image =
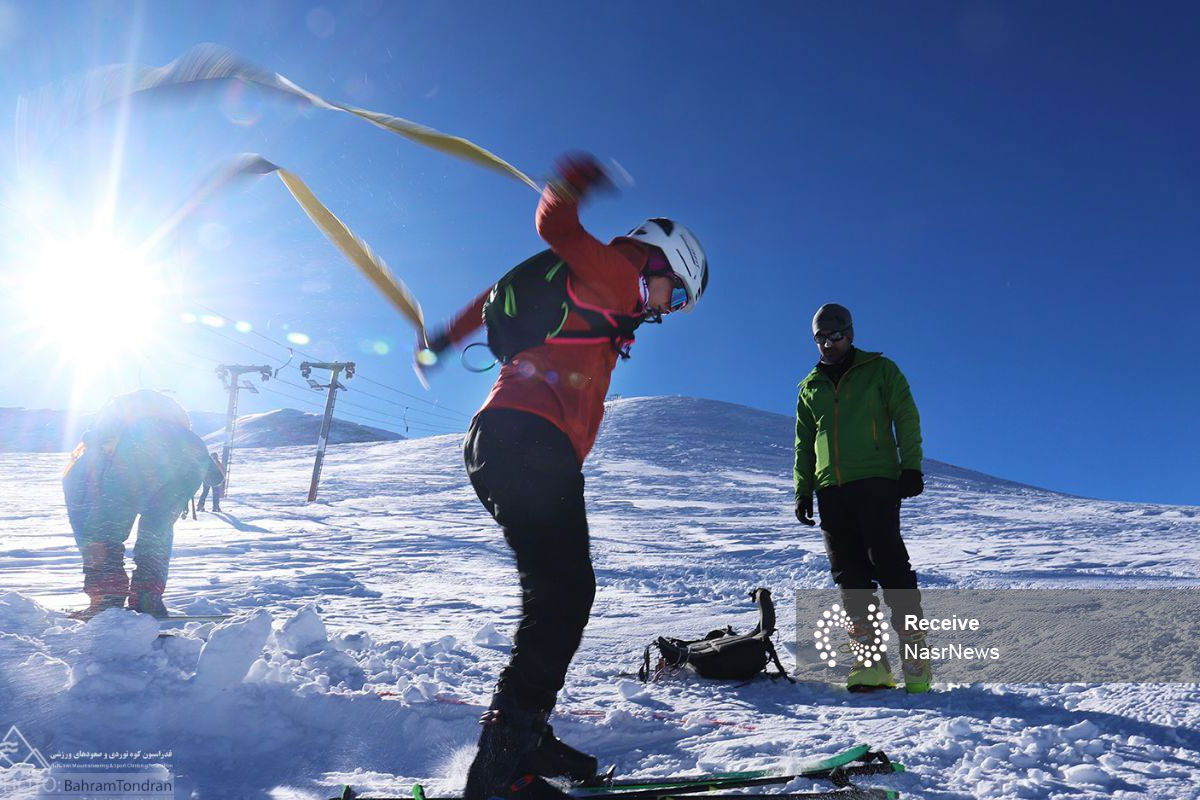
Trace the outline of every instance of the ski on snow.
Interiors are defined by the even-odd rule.
[[[857,775],[886,774],[904,771],[904,766],[890,761],[882,752],[872,751],[868,745],[859,745],[834,755],[815,760],[787,769],[719,772],[700,775],[681,775],[653,778],[613,779],[611,775],[599,776],[590,783],[576,784],[565,790],[568,795],[585,800],[659,800],[703,793],[703,799],[733,797],[768,797],[786,800],[837,798],[852,800],[856,798],[895,798],[899,796],[896,791],[872,787],[864,788],[851,785],[850,778]],[[726,795],[706,793],[791,782],[797,778],[831,781],[838,789],[795,793]],[[408,800],[405,798],[361,797],[347,785],[338,800]],[[455,800],[425,796],[423,786],[415,785],[412,793],[414,800]]]
[[[674,794],[710,791],[727,788],[738,788],[787,783],[797,778],[830,780],[836,787],[849,786],[851,777],[856,775],[887,774],[904,771],[904,766],[891,762],[882,752],[872,751],[868,745],[862,744],[836,754],[804,763],[790,768],[723,772],[700,775],[669,776],[660,778],[602,780],[595,785],[575,786],[573,793],[583,797],[595,798],[604,794],[619,795],[627,800],[634,800],[639,797],[656,797],[668,790]]]
[[[752,798],[776,800],[896,800],[900,795],[897,791],[873,787],[845,787],[835,789],[788,793],[705,794],[698,796],[708,800],[746,800]],[[346,792],[333,800],[443,800],[439,798],[426,796],[418,784],[413,789],[413,798],[401,797],[397,798],[385,797],[370,798]],[[661,800],[696,800],[696,795],[674,795],[665,793],[655,796]],[[444,800],[462,800],[459,798],[448,798]]]

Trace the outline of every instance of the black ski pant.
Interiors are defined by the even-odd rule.
[[[200,510],[203,510],[211,488],[212,494],[212,507],[214,512],[220,511],[220,502],[222,494],[222,484],[211,484],[205,481],[202,486],[201,492],[198,505]]]
[[[880,608],[875,592],[878,585],[891,611],[891,625],[899,633],[905,632],[904,615],[916,615],[918,619],[923,617],[916,573],[911,566],[909,556],[900,531],[900,502],[897,481],[885,478],[868,478],[823,488],[817,492],[821,528],[834,582],[839,587],[847,614],[858,623],[865,623],[870,603]]]
[[[584,501],[584,479],[578,458],[568,437],[552,423],[532,413],[506,409],[484,409],[472,420],[464,444],[464,458],[469,478],[482,504],[499,524],[515,557],[521,586],[522,613],[509,664],[502,672],[496,692],[513,697],[520,706],[532,711],[551,711],[589,618],[595,590]]]

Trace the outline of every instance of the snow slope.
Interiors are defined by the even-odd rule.
[[[223,626],[194,625],[165,640],[140,616],[110,611],[83,626],[47,611],[81,606],[79,562],[60,501],[61,454],[0,454],[1,517],[0,594],[0,728],[12,723],[47,756],[84,750],[169,750],[181,797],[326,798],[343,779],[376,792],[405,792],[414,779],[441,793],[457,789],[517,615],[516,575],[502,538],[463,476],[459,436],[330,447],[319,504],[304,506],[312,446],[239,451],[239,477],[225,511],[177,524],[168,605],[187,613],[242,612]],[[1186,685],[964,685],[927,695],[849,695],[832,685],[758,680],[742,686],[677,677],[644,687],[631,677],[644,645],[657,634],[700,633],[729,622],[753,624],[746,589],[765,584],[777,593],[784,663],[792,660],[789,589],[831,585],[819,533],[796,524],[791,507],[791,419],[710,400],[657,397],[614,401],[587,467],[589,514],[599,588],[592,619],[553,720],[558,733],[632,774],[765,766],[867,740],[910,768],[885,782],[909,798],[1186,798],[1200,796],[1200,689]],[[1200,581],[1200,509],[1098,501],[1056,494],[929,461],[926,493],[905,505],[906,542],[925,586],[1123,585],[1133,581]]]

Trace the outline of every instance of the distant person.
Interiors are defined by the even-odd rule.
[[[205,511],[205,503],[211,488],[212,494],[212,512],[221,512],[220,501],[223,493],[225,474],[217,454],[214,452],[209,454],[209,463],[203,479],[202,488],[198,504],[198,511]]]
[[[174,400],[148,389],[113,398],[102,410],[75,449],[63,479],[64,494],[70,523],[83,559],[84,589],[91,602],[83,616],[90,616],[109,608],[124,607],[161,617],[168,616],[163,598],[172,546],[174,522],[201,483],[210,460],[204,442],[190,430],[189,416]],[[139,515],[132,581],[124,566],[125,541]]]
[[[796,517],[804,524],[813,526],[813,492],[817,495],[822,532],[834,581],[841,591],[844,607],[854,624],[849,635],[861,647],[870,647],[875,640],[867,606],[880,607],[874,592],[878,584],[891,611],[891,625],[899,636],[906,690],[913,692],[929,691],[932,669],[924,656],[925,632],[905,629],[904,615],[923,616],[917,578],[900,532],[900,500],[920,495],[924,489],[919,415],[907,381],[895,363],[880,353],[856,350],[851,312],[841,305],[825,304],[816,312],[811,325],[821,361],[800,383],[797,407],[794,472]],[[852,692],[895,687],[886,653],[868,667],[858,658],[846,684]]]
[[[609,183],[605,172],[590,155],[560,160],[557,179],[544,189],[536,216],[537,231],[552,249],[523,263],[538,271],[531,283],[494,293],[502,315],[515,318],[538,304],[531,299],[555,280],[566,281],[565,297],[552,303],[552,331],[543,331],[503,364],[489,397],[471,422],[463,445],[467,474],[482,504],[499,524],[514,554],[522,592],[522,614],[509,663],[500,675],[467,778],[463,799],[566,796],[536,775],[586,778],[595,775],[597,760],[557,740],[547,721],[589,618],[595,590],[585,506],[582,464],[597,437],[612,371],[633,340],[632,330],[642,323],[696,307],[708,282],[707,262],[698,242],[685,227],[665,218],[652,219],[605,245],[581,227],[577,203],[592,190]],[[477,297],[443,332],[431,336],[426,347],[439,354],[480,327],[491,290]],[[489,323],[489,345],[503,352],[501,326]]]

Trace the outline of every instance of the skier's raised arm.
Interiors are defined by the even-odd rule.
[[[580,223],[578,208],[581,201],[597,189],[612,189],[612,183],[600,165],[591,156],[573,155],[561,159],[557,165],[558,177],[544,188],[535,217],[536,230],[557,255],[571,265],[572,273],[577,280],[591,287],[602,287],[613,280],[613,272],[636,276],[646,263],[646,250],[621,237],[606,245],[590,234]]]

